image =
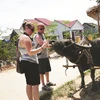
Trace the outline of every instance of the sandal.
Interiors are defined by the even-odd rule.
[[[56,84],[49,82],[45,85],[50,86],[56,86]]]

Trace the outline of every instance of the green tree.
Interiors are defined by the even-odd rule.
[[[56,40],[57,35],[55,34],[54,33],[57,28],[57,24],[58,25],[56,22],[52,22],[51,25],[47,26],[45,31],[45,35],[48,40]]]
[[[100,0],[96,0],[97,3],[100,3]],[[90,0],[90,1],[91,1],[92,0]]]
[[[9,60],[10,61],[15,59],[16,55],[16,50],[15,41],[17,40],[18,36],[14,36],[11,40],[7,42],[3,40],[4,41],[0,40],[0,60],[6,60],[4,61]]]
[[[65,20],[64,19],[63,24],[67,24],[71,22],[69,20]]]
[[[45,32],[48,33],[54,33],[57,27],[57,23],[56,22],[52,22],[51,25],[47,26]]]
[[[96,0],[97,3],[100,3],[100,0]]]
[[[13,60],[16,56],[16,49],[15,42],[19,36],[17,34],[16,36],[12,36],[14,37],[10,39],[11,40],[7,42],[4,40],[0,40],[0,60],[6,60],[4,61],[9,60]],[[7,32],[5,31],[11,30],[13,29],[7,28],[5,30],[2,30],[2,27],[0,27],[0,32],[1,34],[0,35],[3,34],[4,31]]]

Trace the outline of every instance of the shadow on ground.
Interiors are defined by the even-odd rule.
[[[82,89],[75,94],[77,95],[74,95],[72,100],[100,100],[100,76],[96,78],[96,82],[97,90],[93,91],[91,89],[92,83],[91,82],[85,86],[87,87],[83,89]]]

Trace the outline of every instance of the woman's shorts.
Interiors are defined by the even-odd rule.
[[[39,73],[41,74],[45,74],[45,72],[47,72],[51,71],[51,66],[50,65],[49,58],[45,58],[43,59],[39,59]]]
[[[27,61],[23,61],[22,59],[21,64],[23,67],[25,74],[26,79],[26,83],[29,85],[39,85],[40,83],[40,79],[38,67],[38,64]]]

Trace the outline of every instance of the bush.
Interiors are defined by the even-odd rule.
[[[57,35],[54,34],[50,35],[46,34],[46,36],[45,36],[47,40],[57,40]]]
[[[86,32],[82,33],[82,34],[87,37],[90,35],[91,35],[93,39],[95,39],[99,37],[99,34],[97,33],[91,33]]]
[[[70,32],[63,32],[63,39],[69,39],[70,37]]]
[[[95,39],[99,37],[99,34],[95,33],[93,34],[92,35],[93,39]]]

